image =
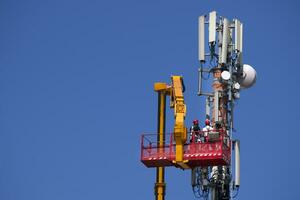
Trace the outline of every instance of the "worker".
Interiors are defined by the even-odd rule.
[[[207,137],[210,131],[214,130],[213,129],[211,126],[210,121],[211,120],[207,119],[205,121],[205,126],[202,130],[204,135],[204,142],[208,141],[207,140]]]
[[[201,130],[200,132],[199,122],[196,118],[194,121],[193,119],[193,124],[190,130],[190,142],[193,142],[193,135],[194,137],[194,142],[199,142],[201,141],[200,136],[201,132],[200,134]]]

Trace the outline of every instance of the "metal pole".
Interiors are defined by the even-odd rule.
[[[208,97],[210,96],[206,97],[206,119],[210,119],[210,97]]]
[[[213,87],[214,93],[213,101],[214,103],[212,118],[214,129],[217,129],[216,124],[217,126],[217,122],[221,124],[223,128],[228,126],[227,121],[227,111],[228,113],[227,106],[227,96],[224,96],[222,93],[226,87],[225,83],[220,82],[221,76],[221,69],[218,67],[216,67],[213,73],[214,79],[212,87]],[[215,184],[212,188],[211,197],[212,200],[230,199],[230,194],[227,192],[226,196],[222,196],[221,188],[219,185]],[[217,178],[218,180],[221,176],[224,181],[227,173],[227,166],[223,166],[222,168],[222,172],[217,171],[218,175]],[[225,184],[224,186],[224,190],[229,191],[229,185]],[[216,173],[217,167],[213,167],[212,170],[212,174]]]
[[[213,86],[214,95],[213,100],[213,104],[212,119],[212,123],[214,127],[215,130],[216,128],[216,122],[220,121],[219,120],[219,91],[222,86],[219,81],[220,76],[221,72],[220,69],[215,68],[214,73],[213,71],[214,78],[212,88]],[[219,179],[219,174],[213,179],[216,179],[214,184],[212,185],[211,192],[211,200],[219,200],[218,195],[218,188],[216,184],[218,177]],[[215,175],[217,173],[218,167],[214,166],[213,168],[212,166],[212,174],[214,174]]]
[[[157,143],[159,147],[163,147],[163,146],[165,142],[165,123],[166,103],[166,92],[164,91],[158,91],[158,120],[157,133],[158,131],[157,139]],[[154,189],[155,191],[155,199],[158,200],[164,200],[165,195],[165,191],[166,185],[164,179],[164,167],[157,167],[156,170],[156,181]],[[159,148],[160,151],[164,149],[160,148]]]

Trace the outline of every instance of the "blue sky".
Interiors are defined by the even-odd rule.
[[[153,83],[157,81],[170,82],[170,75],[183,75],[186,87],[185,97],[188,111],[187,125],[195,118],[204,119],[204,108],[203,99],[196,96],[197,84],[197,20],[200,15],[215,10],[221,15],[230,18],[239,18],[244,24],[244,61],[255,67],[258,73],[257,84],[252,88],[241,93],[241,99],[237,105],[235,121],[237,132],[235,136],[241,140],[241,187],[239,199],[299,199],[298,185],[299,175],[299,131],[296,127],[300,121],[298,104],[299,98],[299,76],[298,51],[300,30],[299,25],[299,2],[294,0],[278,1],[243,0],[239,1],[195,0],[188,1],[170,0],[159,1],[127,0],[95,1],[65,0],[39,1],[35,0],[17,1],[1,1],[0,13],[0,200],[64,200],[129,199],[133,200],[146,199],[154,199],[153,188],[155,177],[155,170],[145,168],[139,161],[139,142],[141,132],[156,132],[156,95],[153,91]],[[190,185],[190,172],[169,168],[166,172],[167,190],[166,199],[194,199]],[[172,112],[168,111],[168,131],[172,130],[173,117]]]

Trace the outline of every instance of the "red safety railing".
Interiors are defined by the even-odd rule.
[[[190,167],[201,166],[229,165],[230,161],[231,145],[230,139],[226,132],[221,130],[211,130],[209,131],[201,131],[189,133],[189,136],[187,142],[184,146],[184,159],[188,161],[187,163]],[[165,139],[160,146],[157,142],[157,134],[143,134],[141,138],[141,161],[148,167],[170,166],[174,165],[175,155],[175,143],[173,134],[165,134]]]
[[[156,165],[171,166],[172,164],[172,160],[174,159],[175,155],[175,144],[173,140],[173,134],[165,134],[165,139],[166,140],[162,141],[163,145],[159,145],[157,142],[157,134],[143,134],[141,140],[141,160],[146,166],[151,167],[156,167]]]
[[[211,130],[205,131],[192,132],[192,136],[189,143],[185,145],[184,150],[184,160],[188,160],[188,164],[190,167],[203,166],[207,166],[226,165],[230,164],[231,154],[231,143],[230,138],[226,131],[220,130]]]

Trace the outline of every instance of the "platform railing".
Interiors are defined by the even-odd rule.
[[[195,152],[211,152],[215,151],[216,152],[228,149],[230,145],[230,139],[226,132],[222,130],[210,130],[208,131],[194,131],[188,133],[188,139],[184,147],[186,153]],[[161,157],[171,157],[175,156],[175,148],[174,133],[167,133],[165,136],[165,141],[164,139],[162,147],[157,142],[157,134],[143,134],[141,140],[141,158],[158,156]],[[219,134],[218,138],[209,138],[210,134]],[[198,139],[202,137],[204,139]],[[223,145],[222,142],[220,142],[223,141]]]
[[[157,139],[157,134],[143,134],[141,140],[141,158],[148,158],[155,157],[164,158],[166,159],[172,157],[175,153],[175,144],[173,141],[173,134],[169,133],[168,132],[165,136],[165,140],[163,142],[162,140],[163,144],[162,146],[158,144]]]
[[[230,159],[230,138],[226,131],[218,130],[212,130],[208,131],[201,131],[188,133],[188,139],[184,147],[184,158],[188,160],[191,166],[207,165],[214,164],[216,165],[229,163]],[[175,145],[174,134],[170,133],[167,133],[163,142],[163,145],[159,145],[157,141],[157,134],[143,134],[141,138],[141,161],[143,161],[145,165],[150,166],[171,166],[175,158]],[[200,136],[205,136],[204,140],[199,140]],[[213,136],[209,137],[211,133]],[[218,137],[214,136],[218,135]]]

